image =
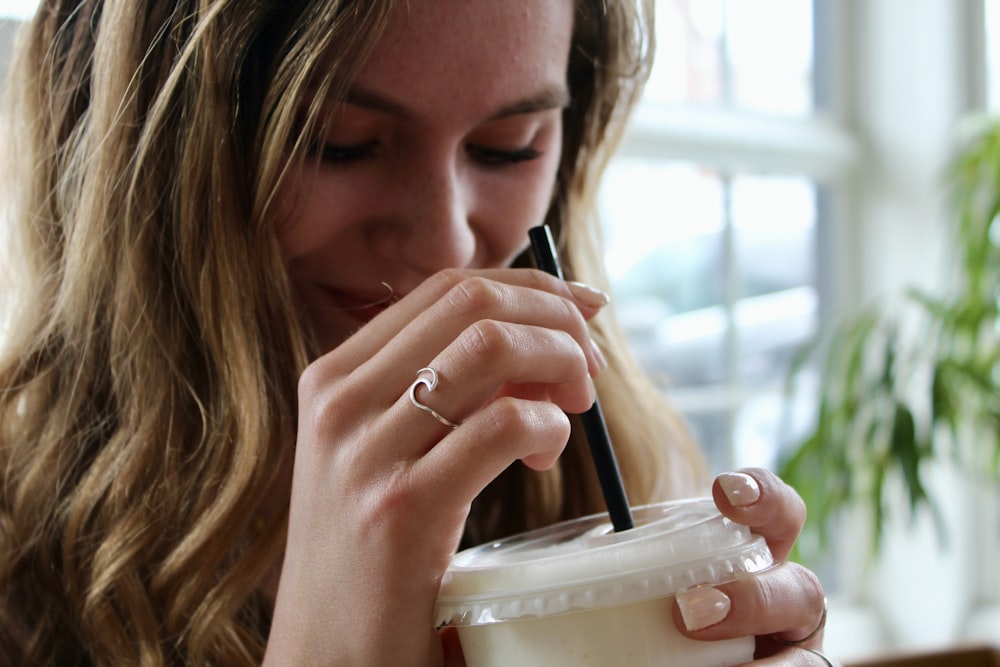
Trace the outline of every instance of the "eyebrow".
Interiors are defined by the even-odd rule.
[[[497,120],[523,114],[527,114],[555,109],[564,109],[570,105],[570,95],[564,86],[551,86],[501,107],[490,115],[487,120]],[[385,95],[362,88],[355,88],[348,92],[343,102],[349,104],[408,118],[413,116],[413,112],[401,103]]]

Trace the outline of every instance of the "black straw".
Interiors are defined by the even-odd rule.
[[[613,527],[615,532],[631,529],[634,525],[632,516],[617,462],[599,402],[596,398],[591,408],[580,416]],[[563,278],[550,229],[546,224],[529,229],[529,234],[536,264],[539,269],[559,278]]]

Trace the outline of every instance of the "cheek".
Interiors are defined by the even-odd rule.
[[[332,206],[330,202],[343,200],[333,186],[337,182],[319,178],[309,167],[301,167],[291,174],[278,193],[279,202],[277,219],[276,236],[284,257],[287,261],[305,254],[323,245],[330,235],[338,230],[337,220],[343,217],[332,212],[342,210]]]
[[[547,155],[524,169],[519,178],[513,178],[494,190],[491,199],[488,229],[484,230],[492,247],[498,250],[497,254],[502,257],[501,264],[508,264],[523,251],[528,243],[528,230],[543,223],[552,201],[558,164],[558,152],[554,152],[555,158],[549,159]]]
[[[292,174],[280,187],[277,194],[277,211],[275,217],[275,234],[285,262],[301,254],[304,245],[302,237],[306,227],[303,223],[305,217],[306,189],[303,185],[301,174]]]

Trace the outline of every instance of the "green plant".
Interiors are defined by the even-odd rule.
[[[849,506],[859,505],[872,511],[873,547],[878,550],[891,506],[888,480],[899,478],[908,496],[911,515],[925,508],[935,516],[942,538],[945,533],[923,475],[927,461],[949,459],[977,474],[1000,480],[1000,224],[1000,120],[991,120],[978,124],[949,167],[947,183],[951,197],[949,235],[955,246],[953,282],[939,296],[915,289],[907,291],[904,310],[887,313],[874,306],[836,328],[832,335],[801,350],[789,377],[789,396],[796,395],[804,367],[819,362],[818,412],[809,432],[779,467],[779,473],[801,493],[809,509],[804,542],[822,550],[828,544],[831,519]]]

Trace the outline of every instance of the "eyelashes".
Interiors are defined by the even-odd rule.
[[[307,144],[306,153],[307,157],[318,159],[321,163],[333,166],[345,166],[378,156],[378,141],[367,141],[354,144],[341,145],[320,141],[312,141]],[[499,149],[474,144],[466,145],[466,152],[476,161],[487,166],[501,166],[518,164],[534,160],[542,156],[543,152],[529,145],[513,149]]]
[[[350,145],[340,145],[318,141],[312,141],[307,145],[306,156],[312,158],[318,158],[322,163],[331,165],[348,164],[370,157],[374,157],[377,144],[374,140]]]
[[[468,146],[467,150],[472,157],[483,164],[492,165],[514,164],[531,161],[541,156],[542,152],[530,146],[520,148],[512,150],[506,150],[496,149],[478,146]]]

